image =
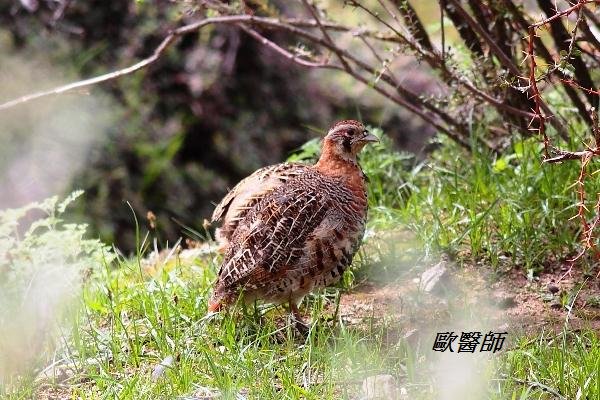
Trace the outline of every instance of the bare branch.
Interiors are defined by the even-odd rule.
[[[525,34],[528,34],[530,24],[516,7],[512,0],[502,0],[503,4],[517,23],[520,29],[524,30]],[[591,123],[591,122],[587,116],[586,106],[579,96],[578,93],[569,86],[563,83],[563,87],[567,95],[578,109],[579,113],[586,122]],[[545,61],[550,64],[554,63],[554,60],[546,46],[539,36],[536,35],[533,37],[535,48]],[[558,72],[564,77],[560,70]]]
[[[508,69],[514,76],[520,76],[520,72],[518,67],[513,62],[500,48],[494,40],[471,16],[462,6],[458,0],[449,0],[454,6],[456,10],[475,32],[483,39],[490,48],[493,53],[498,59],[504,67]]]
[[[327,67],[337,69],[344,71],[360,82],[370,87],[381,94],[385,97],[406,108],[410,111],[417,115],[437,129],[453,139],[459,144],[469,150],[470,146],[465,139],[438,122],[436,117],[421,109],[416,106],[402,97],[396,95],[383,88],[375,83],[373,83],[352,69],[347,70],[340,66],[331,65],[327,64]],[[268,40],[255,31],[240,24],[240,27],[250,34],[253,37],[273,50],[294,62],[304,66],[317,66],[320,64],[314,63],[307,65],[306,61],[300,59],[273,42]]]
[[[62,94],[101,83],[119,78],[123,76],[131,74],[152,64],[157,61],[162,54],[175,39],[177,35],[173,34],[169,34],[160,44],[155,50],[152,55],[129,67],[92,78],[72,83],[49,90],[26,95],[10,101],[0,104],[0,111],[31,101],[45,97]]]
[[[271,49],[293,62],[305,67],[316,68],[323,68],[330,69],[343,70],[342,67],[324,62],[313,62],[303,59],[296,54],[294,54],[284,49],[265,37],[261,35],[255,30],[248,27],[243,24],[236,25],[243,30],[251,36],[259,41],[263,45]]]
[[[561,18],[564,16],[568,15],[577,10],[578,10],[587,4],[596,3],[600,2],[597,0],[579,0],[577,3],[566,9],[562,11],[558,12],[551,16],[539,22],[532,25],[535,28],[540,27],[547,24],[552,22],[557,19]]]
[[[321,21],[322,26],[329,30],[349,33],[353,36],[363,36],[372,38],[380,41],[398,43],[403,43],[402,39],[398,38],[394,33],[384,33],[365,28],[350,27],[328,21]],[[317,21],[297,18],[282,18],[281,22],[288,25],[301,28],[319,28]]]
[[[419,41],[422,46],[430,51],[433,49],[429,36],[426,30],[416,12],[408,0],[391,0],[399,11],[404,20],[405,24],[407,25],[409,30],[418,42]]]
[[[253,17],[244,15],[245,16],[224,16],[204,19],[198,22],[178,28],[168,34],[154,51],[152,55],[128,67],[92,78],[83,80],[58,87],[48,90],[26,95],[10,101],[0,104],[0,111],[34,100],[50,96],[58,95],[119,78],[133,73],[147,67],[156,62],[171,44],[180,36],[198,30],[207,25],[219,23],[233,23],[246,21],[250,21]]]
[[[435,57],[425,49],[423,47],[418,41],[408,34],[404,34],[399,31],[378,15],[358,1],[352,0],[348,0],[350,4],[358,8],[363,10],[379,22],[394,32],[399,40],[397,42],[403,43],[407,45],[413,50],[421,57],[426,60],[428,64],[433,65],[439,64]]]
[[[532,25],[535,28],[548,24],[550,27],[550,33],[558,49],[567,53],[564,61],[568,63],[574,68],[574,73],[577,77],[578,81],[585,87],[594,88],[594,84],[589,70],[579,54],[572,54],[572,50],[575,42],[575,36],[583,14],[580,9],[590,2],[589,0],[580,0],[574,5],[560,12],[554,8],[553,4],[544,0],[538,0],[538,4],[548,18]],[[569,33],[561,21],[557,19],[563,16],[567,16],[574,12],[578,12],[578,17],[573,32]],[[590,104],[594,105],[595,100],[593,95],[586,93],[585,94]]]
[[[327,31],[322,24],[317,11],[309,4],[307,0],[301,0],[305,6],[310,12],[317,23],[326,41],[337,56],[346,71],[350,73],[352,69],[343,56],[340,52],[337,46],[336,47]]]

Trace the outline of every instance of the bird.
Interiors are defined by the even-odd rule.
[[[292,178],[300,174],[310,167],[308,164],[299,162],[291,163],[287,162],[268,166],[259,169],[241,181],[231,190],[226,195],[215,208],[211,217],[210,226],[221,225],[215,229],[215,238],[219,246],[219,251],[223,252],[227,249],[230,239],[238,224],[250,209],[269,193],[283,184]]]
[[[306,327],[298,307],[304,297],[314,290],[336,283],[351,262],[360,245],[364,234],[368,208],[367,193],[367,179],[358,162],[358,155],[365,145],[380,140],[369,132],[362,123],[354,120],[343,120],[334,124],[323,139],[320,157],[315,164],[284,163],[260,169],[239,183],[217,206],[212,216],[223,221],[218,236],[224,249],[224,255],[208,305],[208,312],[217,312],[230,306],[242,298],[246,304],[259,300],[276,304],[288,303],[290,312],[295,321]]]

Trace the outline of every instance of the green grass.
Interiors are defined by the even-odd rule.
[[[136,261],[122,260],[117,265],[98,272],[84,290],[81,307],[70,319],[71,325],[62,338],[57,361],[64,357],[71,369],[65,382],[57,372],[59,393],[68,393],[71,398],[98,399],[169,399],[201,392],[221,392],[225,398],[234,399],[237,393],[247,393],[248,399],[355,399],[360,397],[361,383],[365,377],[384,373],[393,375],[414,399],[435,399],[444,388],[429,372],[436,356],[423,341],[412,347],[403,339],[394,336],[398,323],[375,316],[360,327],[348,325],[335,316],[336,291],[330,291],[328,296],[314,296],[304,305],[317,321],[306,338],[300,337],[289,324],[282,310],[236,310],[229,314],[206,320],[206,293],[213,277],[212,260],[208,259],[191,266],[173,262],[160,269],[154,276],[141,275]],[[509,398],[526,399],[551,398],[548,391],[559,393],[565,398],[574,399],[579,389],[591,399],[600,395],[597,373],[600,359],[600,341],[596,333],[588,332],[578,335],[568,334],[554,338],[540,337],[528,342],[524,339],[502,357],[483,364],[486,369],[484,381],[489,385],[484,398]],[[47,389],[34,382],[33,374],[18,381],[10,381],[3,387],[5,399],[27,399]],[[169,355],[176,361],[156,380],[151,377],[157,365]],[[37,366],[53,362],[50,352]],[[475,381],[482,379],[481,371],[476,369]],[[20,388],[13,392],[15,383]]]
[[[68,391],[73,398],[127,398],[138,399],[171,398],[197,392],[203,387],[219,390],[227,398],[232,398],[241,390],[247,391],[249,398],[271,399],[294,398],[322,399],[342,396],[346,398],[359,389],[362,377],[383,371],[399,376],[406,363],[407,346],[400,341],[384,347],[381,340],[390,328],[380,321],[360,329],[348,329],[334,313],[322,312],[325,303],[335,310],[337,292],[312,298],[306,306],[316,320],[321,318],[306,338],[299,336],[284,314],[273,309],[267,313],[260,309],[234,310],[231,314],[205,319],[207,293],[214,276],[214,263],[211,256],[186,266],[174,260],[161,267],[150,277],[136,260],[120,259],[117,263],[96,271],[83,290],[79,311],[69,319],[71,325],[57,352],[69,366]],[[27,399],[39,390],[31,374],[16,381],[8,380],[3,388],[7,399]],[[153,369],[168,356],[174,357],[176,363],[155,381],[152,377]],[[37,362],[40,367],[52,361],[49,354]],[[330,317],[328,322],[323,315]]]
[[[370,178],[370,217],[366,244],[339,288],[330,288],[307,298],[302,306],[315,322],[305,338],[291,327],[284,309],[259,306],[238,309],[206,319],[206,302],[220,257],[210,252],[191,258],[175,257],[164,262],[147,262],[152,239],[140,240],[138,255],[126,258],[97,242],[83,239],[83,227],[66,224],[60,219],[65,206],[54,201],[41,207],[49,216],[24,238],[14,229],[17,222],[26,212],[10,210],[2,214],[0,272],[5,289],[1,304],[5,321],[0,327],[0,358],[10,353],[12,336],[6,315],[19,315],[30,294],[26,287],[40,271],[26,267],[34,254],[39,265],[54,257],[84,276],[84,283],[66,301],[52,304],[53,291],[37,302],[54,305],[55,320],[40,333],[33,323],[30,330],[44,345],[12,356],[23,363],[20,369],[0,361],[0,397],[4,399],[57,398],[110,399],[172,399],[204,393],[222,393],[221,398],[276,399],[359,399],[364,377],[390,373],[411,399],[434,399],[448,392],[444,377],[431,371],[441,362],[427,337],[412,343],[402,338],[403,322],[388,316],[370,315],[361,324],[351,324],[337,313],[339,296],[363,280],[386,281],[398,277],[427,254],[448,250],[466,262],[483,259],[495,268],[521,267],[537,273],[556,258],[571,255],[577,250],[578,222],[566,222],[574,212],[574,192],[569,187],[577,173],[577,165],[540,165],[538,145],[533,141],[515,142],[502,159],[479,151],[470,156],[448,142],[424,164],[391,150],[390,140],[384,137],[381,143],[366,151],[361,162]],[[600,338],[596,332],[568,333],[568,326],[562,335],[516,339],[510,350],[491,358],[455,358],[468,362],[467,388],[483,384],[482,398],[505,399],[600,398],[599,358]],[[315,157],[315,143],[303,147],[298,159]],[[404,241],[407,229],[418,239]],[[165,368],[156,367],[168,358],[172,360]],[[588,187],[589,193],[596,193],[597,187]],[[39,378],[45,368],[46,379]]]
[[[534,274],[551,264],[574,256],[581,248],[579,241],[581,229],[579,219],[572,219],[576,214],[577,196],[573,185],[579,173],[579,163],[541,164],[541,146],[534,138],[514,142],[502,157],[476,150],[471,157],[453,144],[447,143],[424,164],[411,183],[412,193],[405,205],[396,211],[396,216],[407,223],[425,245],[435,250],[445,250],[470,261],[483,259],[494,268],[505,270],[517,267]],[[585,185],[589,197],[587,207],[593,208],[596,193],[600,192],[600,183],[592,176]]]
[[[576,332],[569,332],[566,328],[560,335],[548,335],[542,334],[534,339],[522,338],[512,351],[506,354],[502,375],[506,379],[501,383],[507,398],[522,399],[600,399],[600,339],[597,332],[592,331]]]

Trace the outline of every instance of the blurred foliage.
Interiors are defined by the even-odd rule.
[[[79,293],[84,275],[101,268],[113,258],[113,252],[98,240],[85,238],[86,225],[66,223],[62,220],[65,208],[83,193],[79,190],[60,202],[54,197],[16,209],[0,210],[0,386],[6,381],[10,382],[10,375],[21,372],[39,363],[49,361],[39,359],[48,346],[52,346],[57,325],[65,317],[65,313]],[[23,227],[32,219],[36,220],[22,233]]]
[[[131,251],[136,243],[130,228],[134,218],[125,201],[129,202],[140,220],[151,210],[157,217],[156,234],[163,241],[175,241],[182,231],[176,220],[193,227],[199,227],[226,190],[250,172],[264,165],[278,162],[313,135],[306,127],[318,127],[321,133],[337,118],[357,118],[355,100],[339,90],[331,91],[326,81],[313,79],[313,75],[275,55],[233,27],[217,26],[184,37],[156,64],[151,68],[109,83],[103,87],[114,101],[112,123],[90,149],[78,150],[87,161],[85,168],[74,177],[72,187],[85,189],[85,201],[78,203],[76,210],[106,242],[115,242],[122,249]],[[7,54],[29,54],[46,57],[51,64],[61,66],[81,76],[90,76],[128,65],[148,55],[171,28],[202,16],[192,2],[133,1],[128,0],[61,3],[41,0],[28,9],[24,2],[12,1],[0,3],[0,37]],[[383,121],[399,126],[408,126],[403,112],[383,113],[380,104],[363,98],[360,107],[363,119]],[[282,15],[292,6],[285,2],[272,2]],[[431,133],[422,136],[423,126],[417,124],[419,143]],[[102,89],[92,88],[94,95]]]

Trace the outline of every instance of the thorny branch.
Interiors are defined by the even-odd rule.
[[[579,218],[582,228],[581,238],[584,248],[570,261],[575,261],[584,255],[588,250],[592,250],[596,259],[600,258],[600,251],[597,245],[596,229],[600,221],[600,193],[597,194],[598,198],[592,212],[586,207],[586,200],[585,183],[588,176],[587,170],[591,161],[600,154],[600,129],[598,125],[598,115],[594,107],[590,108],[589,115],[594,141],[594,145],[579,151],[567,151],[552,146],[546,133],[545,126],[548,117],[542,113],[543,100],[538,87],[538,82],[549,77],[561,65],[557,63],[540,77],[536,77],[537,64],[534,43],[537,38],[537,29],[575,12],[579,13],[575,25],[571,32],[566,54],[564,58],[568,64],[572,54],[578,29],[583,21],[583,17],[586,12],[585,5],[592,3],[600,4],[599,0],[580,0],[568,8],[529,26],[527,58],[529,59],[529,82],[531,95],[535,103],[535,119],[538,123],[538,130],[543,139],[545,156],[544,163],[557,163],[569,160],[580,160],[580,173],[575,184],[578,198],[577,213],[573,218]],[[584,87],[573,79],[559,78],[562,83],[581,90],[589,95],[598,96],[598,91]],[[590,213],[594,214],[592,220],[588,223],[588,217]]]

